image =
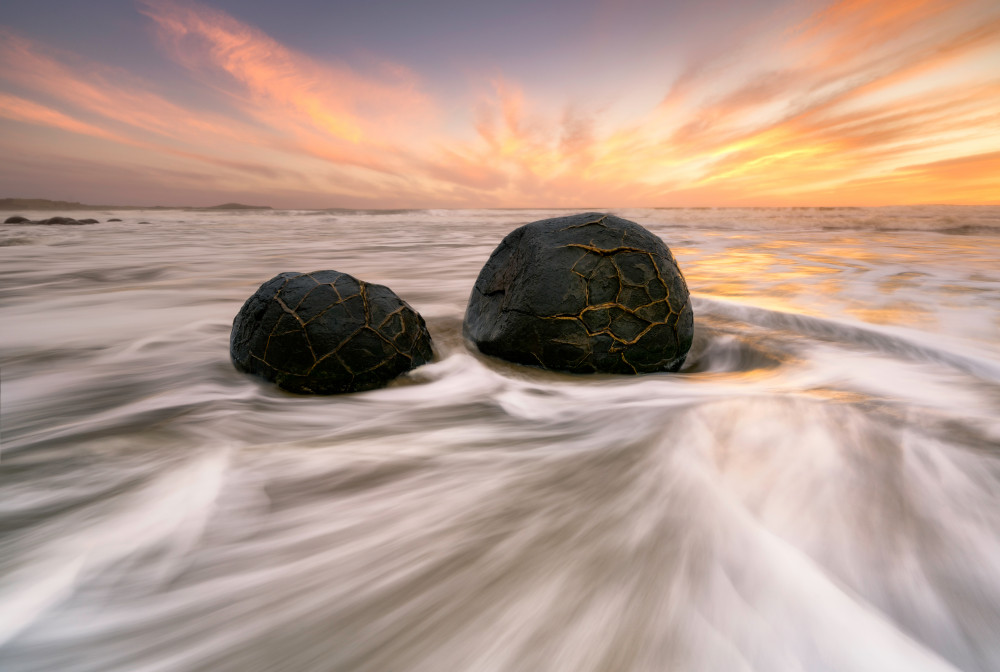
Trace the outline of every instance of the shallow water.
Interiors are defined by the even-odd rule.
[[[480,266],[509,229],[561,211],[114,212],[76,215],[125,220],[84,227],[0,226],[0,670],[19,671],[634,670],[1000,670],[1000,288],[1000,208],[922,208],[616,210],[661,235],[674,252],[695,296],[696,343],[680,375],[578,377],[518,367],[477,355],[460,338],[465,303]],[[436,360],[384,390],[334,397],[296,397],[235,372],[227,356],[232,316],[260,283],[279,272],[327,268],[388,285],[425,316],[435,344]]]

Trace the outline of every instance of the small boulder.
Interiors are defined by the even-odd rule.
[[[99,220],[97,220],[92,218],[89,218],[85,219],[77,220],[79,224],[94,224],[99,223]]]
[[[680,370],[693,339],[693,315],[688,289],[676,261],[662,240],[634,222],[607,214],[587,213],[528,223],[507,235],[485,264],[471,294],[463,326],[464,333],[483,353],[518,363],[577,373],[601,372],[631,374]]]
[[[282,273],[263,284],[245,303],[234,319],[230,343],[232,360],[237,369],[275,382],[280,388],[297,393],[330,394],[366,390],[384,386],[400,375],[432,359],[431,340],[422,317],[387,287],[362,281],[331,269],[309,273]]]
[[[11,224],[30,223],[31,220],[25,217],[21,216],[10,216],[3,222],[6,224]]]
[[[112,218],[105,221],[109,222],[121,222],[122,220],[118,218]]]
[[[56,216],[34,222],[35,224],[42,225],[80,225],[81,222],[72,218],[60,216]]]

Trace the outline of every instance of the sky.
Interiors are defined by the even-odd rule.
[[[95,204],[205,206],[232,201],[283,208],[864,206],[932,203],[1000,204],[1000,4],[994,0],[741,0],[558,0],[266,1],[256,0],[4,0],[0,13],[0,197],[46,198]]]

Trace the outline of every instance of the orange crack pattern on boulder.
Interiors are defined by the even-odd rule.
[[[576,372],[639,373],[680,369],[693,337],[693,314],[685,281],[669,249],[659,238],[633,222],[609,215],[588,213],[531,223],[509,234],[495,251],[479,276],[466,313],[465,332],[482,352],[525,364]]]
[[[306,274],[283,273],[266,282],[246,302],[234,320],[231,338],[231,357],[237,369],[266,378],[292,392],[326,394],[364,390],[383,386],[401,374],[432,359],[431,342],[423,318],[387,287],[363,282],[347,274],[326,270]]]

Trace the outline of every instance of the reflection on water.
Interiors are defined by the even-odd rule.
[[[746,237],[726,238],[717,233],[714,247],[682,248],[676,251],[690,285],[703,294],[746,301],[758,306],[818,316],[841,315],[876,324],[908,326],[924,330],[974,336],[987,343],[994,343],[1000,320],[995,311],[972,315],[975,305],[995,305],[1000,296],[995,270],[999,242],[995,235],[951,245],[952,238],[939,234],[848,232],[779,232],[785,239],[773,240],[762,234],[756,242],[748,242]],[[951,323],[958,316],[960,324]]]
[[[516,225],[556,213],[512,211],[414,211],[385,213],[117,213],[125,221],[80,230],[0,228],[0,255],[0,413],[0,670],[26,671],[629,670],[1000,670],[1000,288],[1000,209],[903,209],[623,211],[671,242],[695,296],[696,335],[684,372],[672,376],[572,376],[511,365],[469,351],[461,336],[461,316],[477,272],[499,239]],[[262,280],[282,271],[334,268],[389,286],[424,314],[435,343],[436,360],[386,389],[325,399],[290,395],[236,372],[227,359],[231,317]],[[956,237],[937,230],[964,218],[980,232]]]

